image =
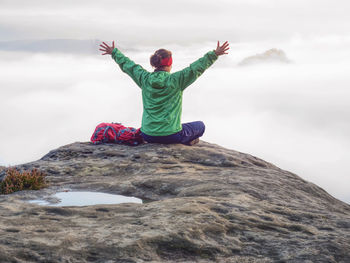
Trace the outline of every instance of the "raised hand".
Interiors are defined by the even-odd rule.
[[[217,44],[217,47],[215,51],[216,55],[219,56],[226,54],[229,54],[225,51],[229,50],[229,44],[227,40],[221,47],[219,42],[218,40]]]
[[[108,55],[112,54],[113,49],[115,48],[115,44],[113,40],[112,45],[113,46],[107,46],[109,45],[104,42],[103,41],[101,45],[100,43],[100,47],[102,48],[98,49],[103,52],[105,52],[100,55],[106,55],[110,54]]]

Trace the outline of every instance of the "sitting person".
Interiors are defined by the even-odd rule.
[[[172,54],[169,50],[161,49],[157,50],[150,58],[150,63],[154,68],[154,72],[147,71],[124,55],[115,45],[113,40],[111,47],[104,42],[100,46],[103,55],[111,55],[114,60],[118,63],[122,71],[128,74],[142,90],[143,112],[141,130],[141,134],[145,141],[151,143],[161,143],[168,144],[179,143],[189,145],[197,143],[204,132],[205,126],[202,121],[198,121],[181,124],[182,102],[183,91],[191,84],[208,68],[214,63],[219,56],[226,54],[230,44],[226,41],[222,46],[218,41],[216,49],[207,53],[201,58],[194,62],[188,67],[180,71],[171,74],[172,62]]]

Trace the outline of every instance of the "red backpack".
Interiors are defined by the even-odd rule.
[[[122,143],[135,146],[141,143],[143,143],[143,139],[141,135],[141,130],[130,127],[126,127],[119,123],[100,123],[96,128],[90,140],[95,144],[104,143]]]

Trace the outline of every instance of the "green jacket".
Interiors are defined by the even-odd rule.
[[[194,62],[188,67],[180,71],[173,73],[163,71],[153,72],[148,72],[140,66],[121,53],[116,47],[112,53],[112,57],[119,65],[122,71],[128,74],[142,90],[143,111],[141,131],[146,134],[152,136],[164,136],[173,134],[182,130],[181,120],[182,106],[182,95],[184,90],[191,84],[208,68],[216,61],[217,57],[214,51],[208,52],[201,58]]]

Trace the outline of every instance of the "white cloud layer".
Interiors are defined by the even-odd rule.
[[[222,58],[184,93],[183,121],[203,120],[207,126],[206,133],[203,139],[234,149],[255,155],[278,165],[320,185],[337,197],[349,201],[349,167],[350,125],[347,119],[350,113],[350,78],[345,69],[350,67],[350,62],[341,59],[338,64],[331,60],[319,58],[319,54],[307,45],[284,43],[284,48],[288,56],[295,61],[291,64],[267,64],[244,67],[240,67],[236,64],[247,54],[261,53],[265,49],[251,44],[232,45],[233,52],[228,56]],[[30,161],[39,158],[53,148],[75,141],[88,141],[97,123],[112,121],[135,127],[140,127],[142,107],[140,90],[117,66],[109,57],[72,55],[20,53],[12,57],[6,52],[0,53],[1,63],[0,84],[4,101],[0,106],[2,124],[0,132],[1,144],[0,156],[9,164]],[[174,70],[179,70],[209,50],[215,43],[185,50],[175,46],[170,48],[174,55]],[[130,51],[126,54],[149,70],[148,60],[150,52],[134,52]],[[333,43],[323,47],[336,57],[341,57],[346,51]]]
[[[130,79],[120,71],[115,63],[109,58],[85,53],[77,54],[68,46],[56,51],[55,45],[48,49],[44,45],[52,45],[46,39],[114,39],[127,55],[150,70],[148,59],[153,50],[162,47],[173,50],[174,70],[179,70],[215,46],[215,39],[232,41],[230,55],[223,57],[184,93],[183,121],[203,120],[207,127],[203,139],[230,148],[255,155],[273,163],[323,187],[334,196],[350,203],[350,171],[348,165],[350,161],[350,125],[348,119],[350,112],[350,78],[347,70],[350,66],[350,36],[348,32],[350,21],[347,11],[350,6],[348,1],[313,0],[305,1],[250,0],[186,1],[81,1],[38,1],[10,1],[0,0],[0,40],[33,39],[45,39],[36,48],[50,52],[18,52],[20,45],[12,51],[0,51],[0,85],[2,101],[0,105],[0,163],[8,165],[31,161],[40,158],[51,149],[76,141],[88,141],[97,123],[113,121],[136,127],[140,126],[142,110],[141,92]],[[266,51],[271,48],[281,48],[294,63],[284,65],[274,64],[238,67],[237,63],[246,57]]]
[[[142,1],[144,0],[116,1],[84,1],[25,0],[0,0],[0,38],[4,40],[19,39],[65,38],[82,39],[116,39],[122,43],[143,44],[180,42],[184,43],[217,39],[227,39],[231,41],[246,41],[272,39],[285,39],[295,34],[300,34],[304,36],[337,35],[349,34],[349,26],[348,11],[350,7],[350,2],[345,0],[339,0],[335,2],[330,0],[286,1],[268,0],[252,1],[216,0],[218,1],[182,0],[175,1],[165,0]]]

